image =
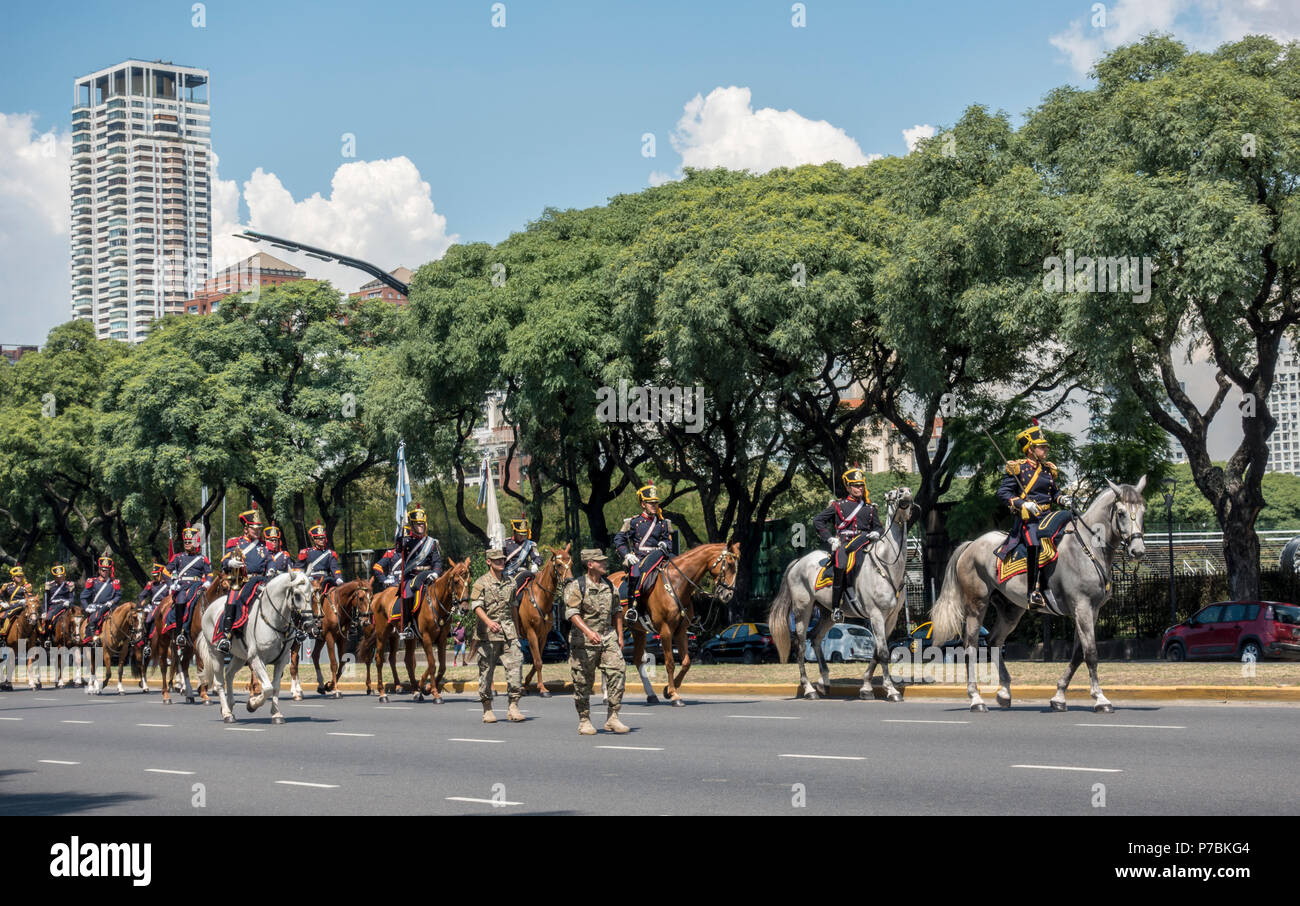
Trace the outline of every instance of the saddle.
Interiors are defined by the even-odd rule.
[[[865,558],[865,553],[868,545],[865,535],[857,535],[842,548],[847,554],[845,569],[846,592],[851,591],[851,585],[860,565],[860,561]],[[833,583],[834,564],[832,555],[828,553],[818,562],[819,568],[814,585],[814,591],[831,587]],[[859,554],[864,554],[864,557],[859,557]]]
[[[1037,524],[1040,539],[1038,562],[1044,597],[1050,612],[1063,616],[1063,611],[1047,587],[1058,556],[1058,545],[1060,537],[1070,523],[1070,511],[1058,510],[1043,516]],[[1021,532],[1008,533],[1007,538],[995,552],[997,560],[996,578],[999,585],[1003,585],[1012,578],[1027,572],[1029,547]]]
[[[8,632],[17,616],[24,610],[25,605],[20,604],[0,612],[0,636],[5,636]]]
[[[656,566],[643,572],[639,578],[637,590],[641,596],[647,595],[652,588],[659,574],[664,569],[663,562],[666,558],[665,554]],[[625,576],[620,583],[618,590],[619,599],[625,607],[630,603],[630,591],[628,587],[628,576]],[[659,554],[655,552],[650,554],[642,561],[642,565]]]

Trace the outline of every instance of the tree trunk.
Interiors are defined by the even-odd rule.
[[[1244,486],[1234,495],[1224,494],[1220,501],[1218,520],[1223,531],[1223,549],[1230,593],[1232,600],[1257,600],[1259,596],[1260,574],[1260,547],[1258,535],[1255,529],[1257,510],[1241,499],[1250,493]]]

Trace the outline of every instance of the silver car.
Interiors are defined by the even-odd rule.
[[[855,624],[837,623],[828,630],[821,643],[823,655],[829,662],[868,661],[873,657],[875,646],[874,637],[869,629]],[[816,656],[811,641],[806,644],[805,660],[815,660]]]

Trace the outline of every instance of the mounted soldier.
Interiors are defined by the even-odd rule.
[[[66,577],[66,570],[63,565],[57,564],[51,567],[52,579],[45,584],[43,613],[44,612],[41,630],[42,634],[46,633],[49,627],[53,626],[67,608],[73,604],[77,594],[75,583]]]
[[[528,523],[525,518],[511,520],[512,535],[504,543],[502,548],[505,555],[504,577],[515,581],[515,598],[519,599],[525,585],[534,578],[542,562],[538,547],[531,539]]]
[[[93,641],[98,642],[104,616],[121,602],[121,582],[115,578],[115,565],[111,556],[103,555],[98,558],[98,574],[87,580],[81,594],[81,601],[86,618],[86,627],[92,634]]]
[[[400,582],[401,562],[400,553],[396,547],[384,552],[371,567],[372,589],[377,589],[375,593],[389,587],[396,586]],[[374,583],[378,583],[377,587]]]
[[[423,508],[418,503],[408,512],[407,523],[408,533],[400,539],[397,550],[401,563],[399,598],[401,602],[401,614],[402,627],[399,637],[406,640],[415,639],[416,613],[426,588],[440,576],[443,568],[441,553],[438,541],[427,534],[427,518]]]
[[[331,586],[337,587],[344,584],[339,558],[336,552],[328,547],[328,540],[324,526],[318,523],[310,528],[308,532],[312,547],[301,550],[298,556],[298,568],[305,572],[320,596]]]
[[[187,526],[182,531],[183,551],[174,555],[164,569],[164,574],[169,582],[168,590],[172,595],[177,629],[176,644],[183,647],[189,643],[187,632],[193,606],[203,591],[211,585],[212,574],[210,560],[199,553],[200,531],[197,527]]]
[[[1028,589],[1028,602],[1033,609],[1045,606],[1041,586],[1039,560],[1041,551],[1040,538],[1040,522],[1055,508],[1068,510],[1073,502],[1069,496],[1062,493],[1057,484],[1058,468],[1047,459],[1048,442],[1036,420],[1032,426],[1018,434],[1016,438],[1026,458],[1008,461],[1005,468],[1006,472],[997,491],[997,499],[1013,513],[1013,524],[1007,539],[997,552],[1000,559],[1011,553],[1023,542],[1027,545],[1026,574]]]
[[[635,611],[627,616],[633,622],[645,611],[639,606],[643,582],[655,572],[672,551],[672,523],[664,517],[654,485],[650,484],[638,490],[637,495],[642,508],[640,513],[624,521],[620,530],[614,537],[613,542],[616,550],[628,568],[628,575],[619,590],[621,600]]]
[[[10,568],[10,581],[0,587],[0,620],[22,609],[29,598],[34,596],[34,589],[26,578],[20,564]]]
[[[847,469],[841,476],[846,488],[846,497],[834,501],[813,519],[813,526],[822,542],[829,542],[833,568],[831,606],[833,622],[842,622],[843,614],[840,606],[844,593],[848,591],[853,607],[857,604],[852,589],[853,578],[865,557],[870,544],[880,539],[884,530],[875,505],[871,503],[865,483],[865,474],[861,468]]]
[[[155,618],[159,615],[159,607],[172,590],[166,576],[166,565],[156,562],[151,566],[150,579],[142,588],[137,600],[137,606],[142,612],[144,628],[136,647],[143,649],[142,662],[148,664],[151,651],[148,643],[153,634]]]
[[[214,628],[214,643],[221,653],[230,653],[230,633],[243,624],[241,610],[246,614],[246,608],[267,578],[266,572],[269,555],[262,538],[262,526],[258,510],[254,507],[238,516],[244,528],[242,534],[227,541],[222,562],[223,571],[238,572],[241,564],[247,579],[237,592],[233,590],[227,597],[225,611],[222,619]]]

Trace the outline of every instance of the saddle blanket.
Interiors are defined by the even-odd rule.
[[[996,552],[998,558],[997,569],[997,584],[1004,584],[1011,578],[1027,571],[1027,556],[1029,548],[1023,532],[1016,535],[1010,534]],[[1038,566],[1042,568],[1055,561],[1058,555],[1057,546],[1060,536],[1070,521],[1069,511],[1060,510],[1047,514],[1038,523],[1040,545],[1039,549]],[[1044,573],[1044,580],[1048,577]]]
[[[851,584],[855,576],[858,563],[858,553],[865,550],[867,546],[867,541],[865,535],[858,535],[849,541],[847,545],[840,549],[847,557],[844,567],[845,571],[846,585]],[[827,554],[819,563],[820,568],[817,574],[814,585],[814,591],[833,586],[834,567],[832,554]]]

